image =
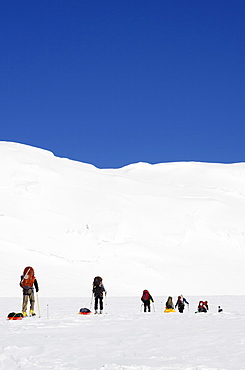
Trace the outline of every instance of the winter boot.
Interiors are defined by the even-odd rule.
[[[94,310],[96,311],[93,313],[97,314],[98,312],[98,310]]]
[[[30,310],[30,314],[31,316],[35,316],[36,314],[35,315],[34,310]]]
[[[22,313],[24,318],[25,316],[26,318],[27,314],[24,310]]]
[[[103,312],[103,310],[100,310],[100,314],[104,313]]]

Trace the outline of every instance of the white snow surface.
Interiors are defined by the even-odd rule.
[[[0,342],[0,369],[5,370],[37,369],[74,370],[147,370],[151,369],[184,370],[240,370],[245,369],[245,296],[206,296],[210,303],[210,312],[194,314],[199,298],[194,296],[188,298],[190,305],[189,311],[185,309],[184,313],[163,313],[163,297],[154,297],[154,303],[155,311],[148,313],[141,312],[141,306],[139,297],[108,297],[103,315],[77,315],[80,308],[87,305],[89,298],[40,298],[40,309],[41,317],[29,317],[19,321],[7,321],[5,313],[20,308],[20,298],[0,298],[0,327],[1,331]],[[217,305],[222,305],[223,313],[217,313]]]
[[[51,152],[22,144],[0,141],[0,257],[1,265],[0,274],[1,282],[0,297],[21,297],[19,281],[24,268],[29,265],[34,267],[42,297],[70,297],[89,296],[93,277],[101,274],[109,296],[137,296],[146,288],[153,294],[162,296],[183,294],[188,295],[244,295],[245,229],[245,163],[221,164],[186,162],[155,164],[137,163],[118,169],[99,169],[91,165],[56,157]]]
[[[147,370],[151,369],[188,370],[245,370],[245,298],[244,293],[245,231],[245,164],[218,164],[187,162],[157,164],[137,163],[118,169],[99,169],[91,165],[55,157],[51,152],[17,143],[0,142],[0,282],[0,369],[7,370],[23,369],[88,370]],[[20,321],[10,321],[6,319],[9,312],[21,312],[22,292],[18,282],[25,266],[34,266],[39,286],[40,318],[37,302],[35,308],[37,317],[28,317]],[[81,307],[92,308],[91,285],[95,275],[101,275],[107,290],[103,315],[77,315]],[[164,304],[169,294],[173,297],[175,303],[178,295],[183,293],[191,304],[183,313],[163,314]],[[140,299],[143,289],[149,289],[155,300],[151,313],[143,313]],[[210,311],[204,314],[195,313],[199,300],[208,300]],[[223,312],[217,313],[218,304],[222,306]]]

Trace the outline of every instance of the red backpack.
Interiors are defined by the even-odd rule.
[[[31,267],[29,266],[25,268],[23,272],[23,276],[21,278],[21,284],[20,284],[22,288],[27,289],[28,289],[33,287],[34,280],[35,282],[34,269]]]
[[[145,300],[143,301],[149,300],[150,296],[149,292],[147,291],[149,290],[145,290],[143,291],[142,300]]]

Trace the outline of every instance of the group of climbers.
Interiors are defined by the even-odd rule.
[[[30,316],[35,316],[34,307],[35,303],[34,286],[37,294],[39,289],[37,280],[34,273],[34,269],[30,266],[27,266],[24,270],[21,276],[20,285],[23,290],[23,294],[22,313],[23,317],[27,317],[27,310],[28,300],[30,303]],[[103,313],[103,292],[106,296],[106,291],[102,282],[102,278],[98,276],[94,278],[92,290],[94,297],[94,305],[95,313]],[[100,310],[98,312],[98,305]]]
[[[179,295],[177,299],[176,303],[174,306],[173,299],[170,295],[165,304],[165,311],[163,312],[175,312],[176,308],[177,308],[180,313],[183,313],[184,309],[187,304],[189,309],[189,303],[183,295]],[[144,312],[150,312],[151,310],[150,304],[154,302],[154,301],[151,295],[148,290],[144,290],[141,299],[142,303],[143,301],[144,308]],[[206,301],[199,301],[197,312],[207,312],[209,308],[208,306],[208,302]],[[219,305],[218,307],[218,311],[219,313],[223,311],[221,307]]]
[[[180,313],[183,313],[185,306],[185,304],[189,304],[185,298],[184,299],[183,295],[179,295],[176,303],[175,306],[174,306],[172,297],[170,295],[168,298],[165,305],[165,310],[172,311],[173,311],[177,306]],[[144,312],[149,312],[151,311],[150,304],[154,302],[154,301],[151,295],[148,290],[144,290],[142,295],[141,300],[143,302],[144,308]]]
[[[183,313],[185,306],[185,304],[189,304],[185,298],[184,299],[183,295],[180,295],[175,305],[176,306],[174,306],[172,297],[170,295],[168,298],[165,305],[165,309],[168,310],[174,310],[177,306],[180,313]],[[151,295],[148,290],[144,290],[142,295],[141,300],[143,302],[144,308],[144,312],[150,312],[151,310],[150,304],[154,302],[154,301]]]
[[[35,303],[34,286],[37,293],[39,290],[38,283],[34,273],[34,269],[29,266],[24,269],[23,274],[21,277],[20,285],[23,290],[23,295],[22,312],[23,316],[27,316],[27,306],[29,300],[30,302],[30,315],[35,317],[34,306]],[[107,293],[103,284],[101,276],[96,276],[93,281],[92,287],[92,291],[94,298],[94,307],[95,313],[103,313],[103,296]],[[189,308],[189,303],[183,295],[179,295],[177,299],[176,304],[173,303],[173,298],[169,296],[165,304],[165,312],[169,312],[173,311],[177,308],[180,313],[183,313],[186,303]],[[148,290],[144,290],[141,299],[143,303],[144,308],[144,312],[151,312],[151,303],[154,303],[153,297]],[[207,312],[209,308],[207,301],[199,301],[197,312]],[[223,312],[219,305],[218,312]]]

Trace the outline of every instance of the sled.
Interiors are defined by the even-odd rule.
[[[195,314],[197,313],[202,314],[204,314],[208,312],[206,311],[196,311]]]
[[[81,308],[79,313],[77,314],[86,315],[91,314],[91,311],[89,309],[85,308]]]
[[[176,310],[172,309],[166,309],[165,308],[164,313],[176,312]]]
[[[24,318],[22,317],[8,317],[7,320],[21,320]]]
[[[22,320],[23,318],[23,314],[21,313],[17,313],[13,312],[11,313],[7,316],[7,320]]]

